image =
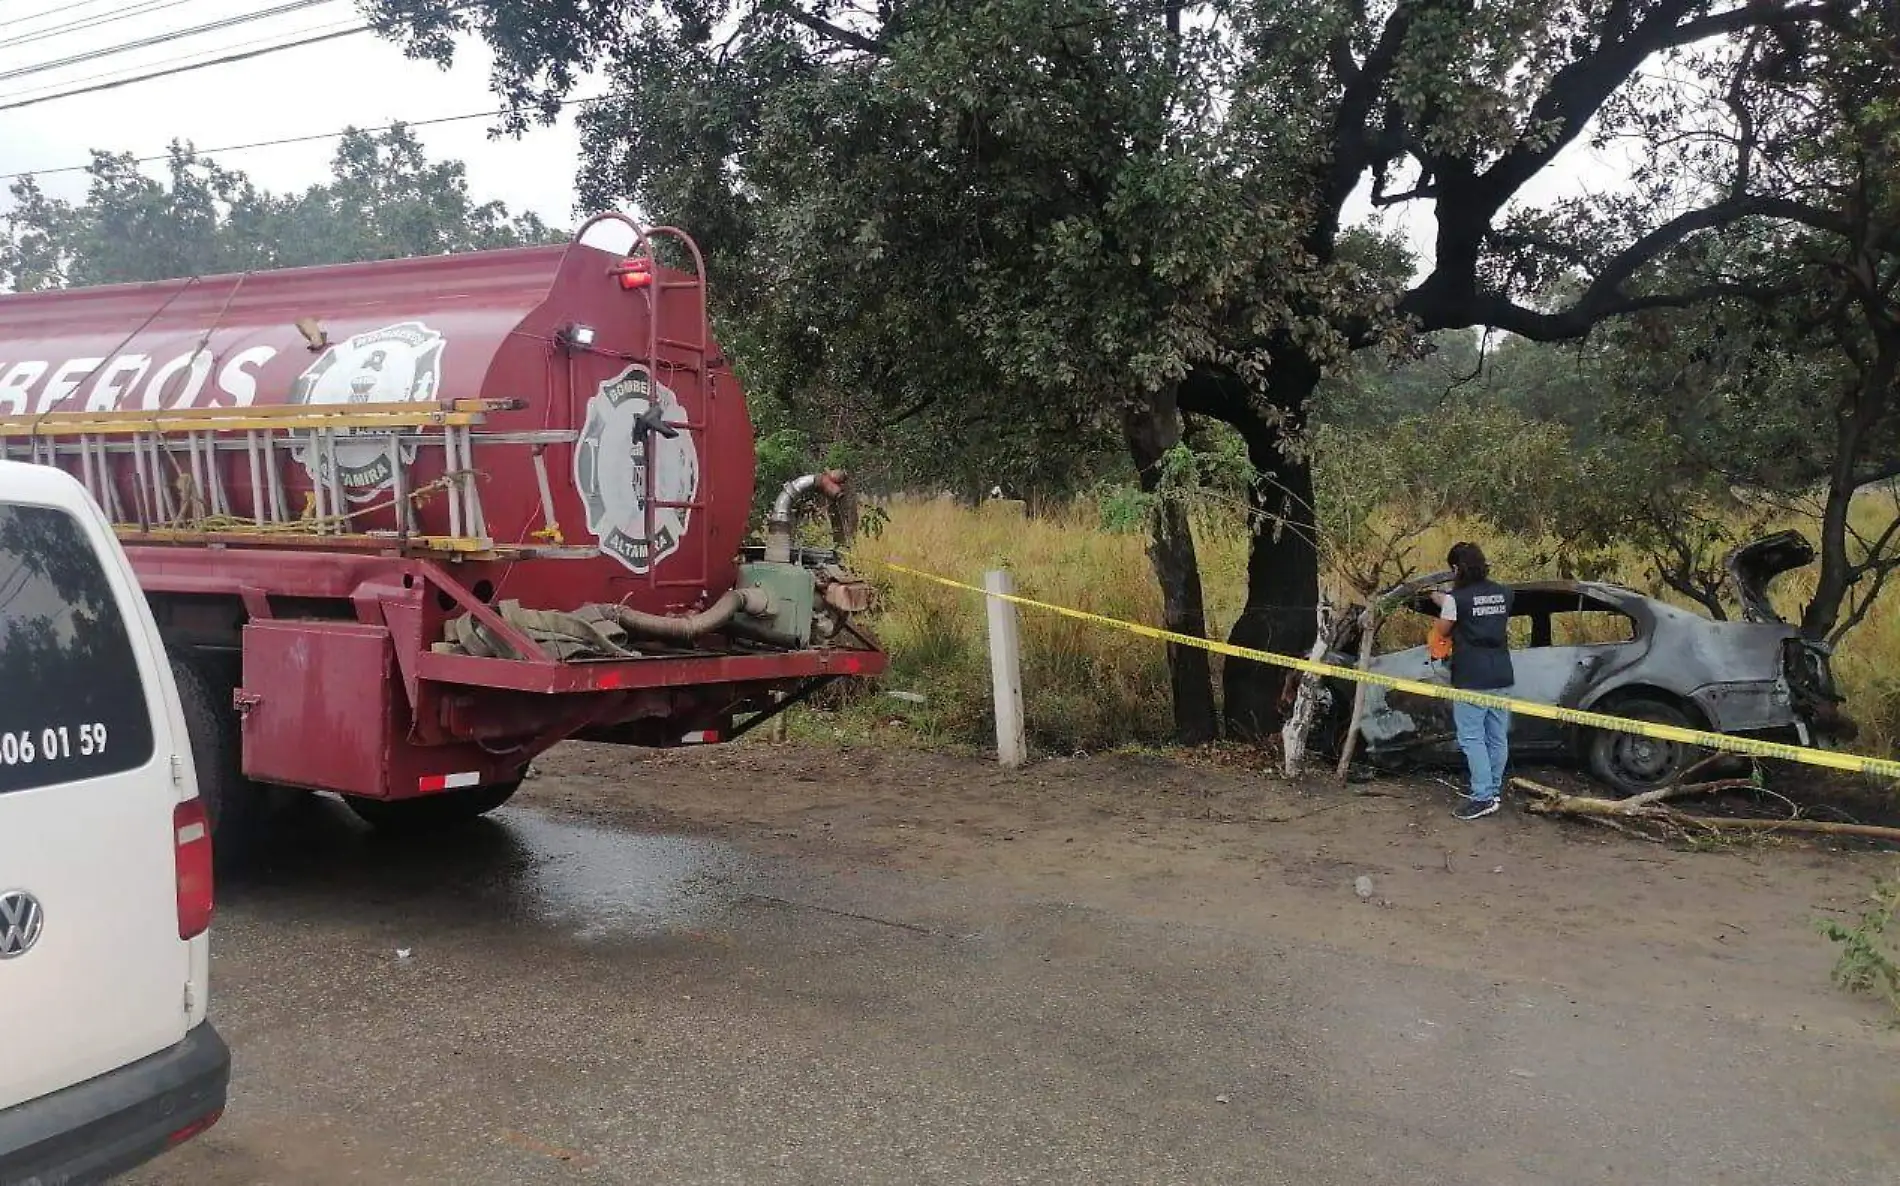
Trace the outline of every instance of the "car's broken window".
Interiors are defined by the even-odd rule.
[[[1613,604],[1574,588],[1532,587],[1514,587],[1513,615],[1509,625],[1511,647],[1518,650],[1632,642],[1636,640],[1635,620]],[[1409,612],[1393,614],[1381,624],[1377,649],[1381,654],[1423,645],[1437,610],[1425,595],[1405,603]]]
[[[1424,645],[1438,612],[1435,606],[1422,595],[1404,605],[1405,612],[1392,612],[1379,623],[1375,648],[1376,653],[1387,653]]]
[[[1520,650],[1543,644],[1538,643],[1535,636],[1536,622],[1532,616],[1521,612],[1513,613],[1508,623],[1508,639],[1511,649]]]
[[[1590,608],[1554,616],[1552,620],[1552,645],[1563,646],[1633,642],[1636,638],[1634,621],[1625,614],[1606,608]]]
[[[1561,647],[1632,642],[1637,637],[1634,620],[1612,604],[1579,590],[1560,588],[1529,588],[1517,590],[1511,643],[1516,648]]]

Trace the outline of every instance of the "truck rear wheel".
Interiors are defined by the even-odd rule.
[[[260,835],[269,803],[262,788],[243,775],[241,740],[237,715],[230,705],[230,689],[198,664],[174,657],[170,664],[188,734],[198,786],[212,832],[214,851],[221,860],[238,860]],[[224,689],[222,704],[213,689]]]
[[[518,776],[508,781],[482,786],[439,792],[402,800],[383,800],[346,796],[345,801],[358,817],[381,831],[413,833],[439,830],[471,821],[504,805],[520,787],[523,778]]]

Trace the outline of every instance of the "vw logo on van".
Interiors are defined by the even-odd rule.
[[[43,929],[44,911],[38,899],[21,889],[0,893],[0,960],[13,958],[23,954],[35,945]]]

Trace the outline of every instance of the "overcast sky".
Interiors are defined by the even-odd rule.
[[[498,102],[489,90],[489,56],[478,40],[465,42],[451,71],[407,59],[393,44],[366,33],[238,62],[0,113],[0,176],[33,170],[49,193],[78,200],[84,193],[84,174],[54,171],[85,163],[92,148],[158,156],[173,137],[186,139],[269,190],[296,190],[327,179],[335,138],[245,151],[214,151],[253,142],[492,110]],[[0,0],[0,105],[361,24],[352,0],[310,0],[309,8],[157,45],[10,78],[8,73],[281,6],[290,0]],[[464,161],[473,197],[535,212],[557,227],[577,224],[573,183],[582,148],[569,114],[555,127],[533,130],[519,139],[487,139],[488,120],[472,119],[417,129],[433,158]],[[1544,201],[1614,172],[1595,153],[1574,146],[1526,194]],[[1432,237],[1428,207],[1384,214],[1385,226],[1403,232],[1426,262]],[[1371,211],[1359,200],[1347,210],[1349,221],[1362,221]],[[577,96],[601,93],[599,81],[580,84]],[[91,27],[37,35],[87,21]],[[0,210],[9,203],[0,184]]]
[[[499,104],[488,88],[488,55],[478,41],[467,44],[450,71],[405,58],[397,47],[369,33],[225,65],[0,113],[0,175],[85,164],[90,148],[158,155],[173,137],[188,139],[204,150],[286,137],[491,110]],[[0,75],[280,5],[287,0],[0,0]],[[532,131],[521,139],[487,140],[488,121],[478,119],[417,129],[433,158],[456,158],[467,164],[471,193],[479,200],[499,199],[515,210],[532,210],[557,225],[573,225],[573,182],[580,146],[569,116],[557,127]],[[0,104],[129,74],[136,74],[362,23],[351,0],[324,0],[302,10],[121,54],[0,80]],[[221,164],[242,170],[267,189],[290,190],[327,179],[335,139],[216,155]],[[63,197],[83,197],[82,174],[43,174],[42,185]],[[138,14],[20,44],[3,44],[65,25],[114,16],[132,9]],[[599,85],[588,83],[578,93],[598,93]]]

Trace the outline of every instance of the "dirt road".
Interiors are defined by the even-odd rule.
[[[1900,1172],[1900,1044],[1872,1007],[1834,993],[1812,917],[1853,907],[1877,860],[1796,848],[1680,853],[1508,813],[1471,826],[1450,819],[1451,792],[1425,784],[1383,784],[1375,797],[1121,756],[1042,764],[1014,777],[973,759],[750,746],[650,757],[583,745],[557,750],[513,806],[452,844],[394,844],[366,834],[335,804],[312,799],[285,821],[273,858],[225,891],[214,947],[214,1014],[237,1054],[231,1113],[214,1132],[135,1178],[141,1183],[1076,1183],[1892,1183]]]

